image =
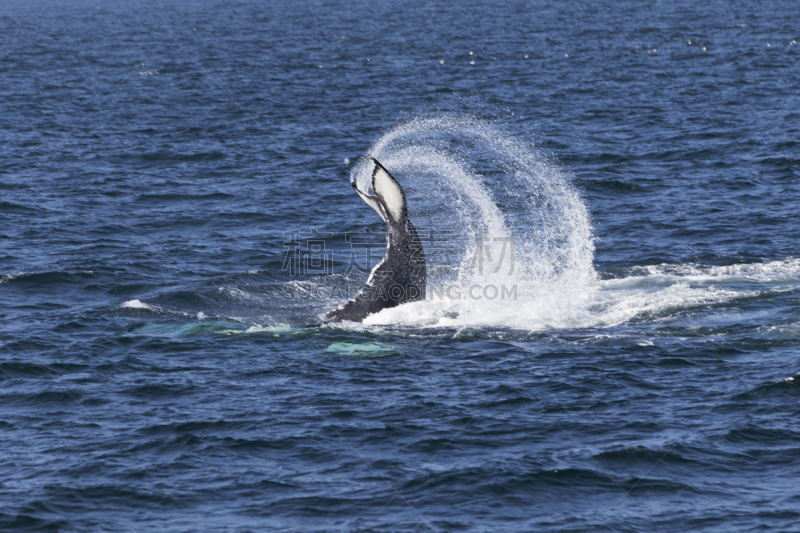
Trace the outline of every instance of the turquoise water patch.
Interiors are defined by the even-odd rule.
[[[346,355],[361,357],[384,357],[393,354],[399,353],[395,347],[390,345],[383,345],[374,343],[332,343],[325,351]]]
[[[276,338],[284,335],[301,333],[305,330],[283,326],[257,326],[245,324],[231,320],[217,319],[209,319],[185,323],[166,322],[160,323],[142,323],[130,331],[139,334],[157,336],[186,336],[210,334],[228,335],[257,334],[270,334]]]
[[[138,334],[157,336],[186,336],[210,334],[234,335],[249,332],[252,328],[235,322],[223,320],[204,320],[200,321],[178,324],[173,322],[159,323],[150,323],[142,324],[133,331]]]

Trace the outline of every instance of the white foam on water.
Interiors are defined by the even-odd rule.
[[[147,310],[161,314],[174,315],[182,317],[187,317],[199,319],[206,318],[205,315],[199,316],[202,312],[198,314],[184,312],[179,310],[166,308],[153,304],[149,304],[136,299],[132,299],[121,304],[120,308]]]
[[[678,277],[700,281],[723,281],[734,282],[739,281],[757,283],[764,282],[769,283],[788,282],[800,283],[800,258],[791,258],[783,260],[772,261],[764,263],[756,263],[738,264],[723,266],[709,266],[692,264],[678,265],[668,265],[664,264],[637,268],[634,272],[640,271],[645,275],[651,276]]]
[[[586,328],[611,327],[635,321],[653,321],[673,318],[691,310],[708,310],[718,306],[727,306],[729,312],[738,313],[736,302],[745,299],[796,291],[796,285],[800,284],[800,259],[790,259],[758,264],[738,264],[721,267],[692,264],[688,265],[660,265],[635,268],[648,273],[609,280],[597,281],[586,287],[586,297],[567,305],[563,302],[553,302],[550,298],[557,295],[552,292],[508,308],[505,313],[494,313],[489,317],[468,308],[466,313],[459,313],[465,302],[447,300],[433,304],[429,301],[412,303],[383,311],[367,318],[363,323],[374,325],[402,324],[419,327],[434,326],[503,326],[531,330],[555,328]],[[771,326],[764,333],[767,337],[796,338],[800,333],[796,323],[782,326]],[[521,310],[528,314],[516,314]]]
[[[148,304],[144,303],[137,299],[133,299],[125,302],[121,305],[122,308],[141,309],[153,310],[157,310],[156,308]]]
[[[597,325],[616,325],[638,318],[650,318],[678,313],[685,310],[720,305],[736,300],[776,294],[794,290],[794,286],[800,283],[800,258],[792,258],[778,261],[717,266],[695,264],[642,266],[634,268],[632,275],[618,279],[599,281],[593,298],[595,302],[589,309],[597,320]]]
[[[596,277],[592,264],[594,249],[588,210],[564,171],[550,162],[529,143],[517,141],[512,134],[476,118],[457,115],[419,117],[398,125],[383,136],[369,151],[400,181],[408,198],[410,217],[420,233],[428,260],[428,300],[388,309],[367,318],[365,324],[396,324],[414,326],[438,326],[500,325],[537,330],[583,311]],[[370,191],[371,163],[364,158],[352,170],[351,177],[363,191]],[[430,230],[447,242],[429,241]]]
[[[15,274],[6,274],[0,275],[0,284],[2,284],[6,282],[17,278],[24,277],[30,275],[30,273],[26,272],[19,272]]]
[[[666,284],[660,280],[632,280],[625,278],[615,283],[601,282],[594,294],[593,302],[588,308],[589,313],[585,321],[575,325],[579,327],[602,327],[615,326],[635,320],[655,320],[665,317],[670,317],[689,309],[706,307],[723,303],[740,297],[758,295],[759,291],[749,291],[745,292],[714,286],[698,287],[684,281],[676,281]]]

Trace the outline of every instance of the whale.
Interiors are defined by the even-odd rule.
[[[374,165],[371,177],[373,195],[361,191],[351,176],[351,184],[356,193],[371,207],[376,211],[386,224],[386,248],[381,261],[373,268],[365,285],[353,299],[327,313],[322,320],[323,324],[345,321],[362,322],[366,317],[379,311],[406,303],[425,299],[427,274],[424,250],[416,229],[409,218],[405,194],[397,181],[379,161],[370,155],[370,160]]]

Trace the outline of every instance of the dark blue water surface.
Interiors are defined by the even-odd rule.
[[[204,2],[7,0],[0,13],[0,531],[800,531],[800,303],[800,13],[796,0],[761,2],[700,0],[492,3],[470,2]],[[380,158],[406,189],[414,223],[447,236],[452,269],[428,284],[480,281],[468,268],[480,228],[513,232],[519,239],[513,275],[518,299],[469,298],[421,302],[376,315],[368,324],[304,328],[346,296],[337,288],[363,285],[369,267],[353,269],[354,233],[380,233],[384,225],[347,183],[369,171],[368,152]],[[322,247],[322,272],[293,270],[293,245],[315,232]],[[426,243],[429,264],[444,256]]]

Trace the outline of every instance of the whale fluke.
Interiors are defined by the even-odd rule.
[[[358,195],[379,214],[386,224],[387,245],[381,262],[373,268],[365,286],[361,289],[356,297],[326,314],[322,323],[339,322],[343,320],[361,322],[369,315],[384,309],[405,303],[424,299],[426,295],[426,265],[424,251],[415,227],[409,219],[406,200],[402,189],[394,177],[387,171],[383,165],[370,155],[374,167],[371,180],[375,195],[371,196],[359,190],[356,183],[351,180],[351,185]]]

